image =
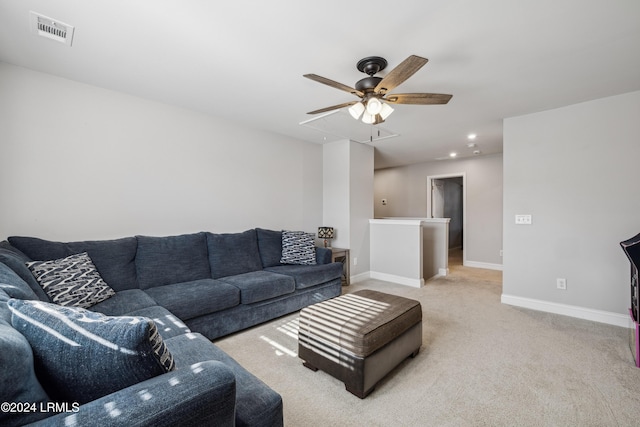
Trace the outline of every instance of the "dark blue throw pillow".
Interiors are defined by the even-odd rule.
[[[45,390],[53,400],[83,404],[174,369],[173,358],[167,349],[153,321],[149,318],[128,316],[111,317],[76,307],[65,307],[39,301],[28,301],[12,299],[7,303],[12,313],[12,326],[26,337],[33,350],[36,374]]]

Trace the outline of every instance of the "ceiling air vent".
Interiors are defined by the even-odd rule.
[[[74,27],[64,23],[31,11],[30,14],[31,30],[37,35],[51,39],[67,45],[67,46],[71,47],[74,31]]]

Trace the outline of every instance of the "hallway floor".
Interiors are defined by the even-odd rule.
[[[463,252],[461,248],[454,249],[450,249],[448,262],[449,272],[450,276],[462,277],[471,279],[476,278],[482,280],[487,280],[495,282],[502,283],[502,271],[471,267],[467,267],[463,265]]]

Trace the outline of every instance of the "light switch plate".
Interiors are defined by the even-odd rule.
[[[515,223],[519,225],[531,225],[532,223],[532,215],[528,214],[516,214],[515,217]]]

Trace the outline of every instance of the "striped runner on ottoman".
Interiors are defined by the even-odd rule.
[[[380,380],[408,356],[414,357],[418,354],[422,341],[422,312],[420,303],[414,300],[371,290],[361,290],[309,306],[301,310],[299,319],[298,356],[305,361],[303,365],[315,371],[319,369],[344,382],[347,390],[360,398],[365,398],[375,387]]]

